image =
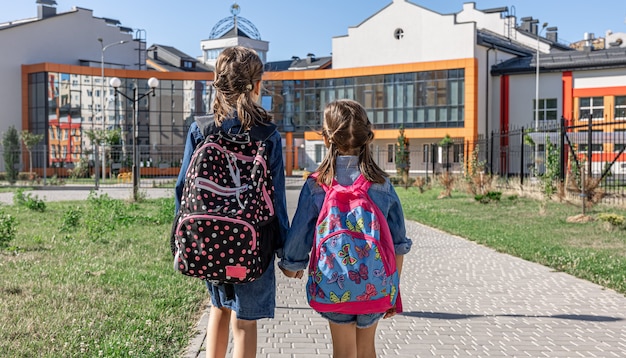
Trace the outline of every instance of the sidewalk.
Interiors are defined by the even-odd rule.
[[[376,346],[380,357],[626,357],[626,296],[546,267],[503,254],[460,238],[408,221],[407,226],[408,235],[414,240],[413,250],[405,257],[402,278],[402,294],[405,313],[388,320],[382,320],[379,325]],[[287,279],[277,270],[277,299],[276,318],[258,321],[258,357],[283,358],[332,357],[332,347],[327,322],[308,307],[305,295],[305,279],[297,280]],[[191,341],[185,358],[205,357],[204,342],[208,317],[207,310],[196,325],[197,333]],[[292,216],[297,202],[298,190],[288,190],[288,206]],[[229,345],[229,356],[233,353]]]

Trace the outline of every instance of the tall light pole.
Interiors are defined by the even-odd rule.
[[[536,60],[536,77],[535,100],[535,129],[537,132],[539,125],[539,89],[540,57],[539,59],[540,53],[539,49],[541,33],[548,25],[548,22],[543,22],[541,30],[537,30],[537,37]]]
[[[132,101],[133,117],[133,139],[132,150],[133,154],[132,169],[133,191],[133,197],[134,201],[138,201],[139,179],[138,152],[137,148],[138,134],[138,112],[137,105],[140,100],[149,95],[155,96],[155,90],[159,85],[159,79],[152,77],[148,80],[149,91],[141,95],[138,94],[138,89],[136,83],[133,87],[133,95],[130,97],[117,90],[121,84],[121,79],[114,77],[110,79],[110,84],[114,89],[116,95],[120,95],[129,100]]]
[[[105,107],[105,97],[104,74],[104,55],[107,48],[114,46],[123,44],[129,41],[123,40],[118,41],[104,45],[102,38],[97,38],[101,45],[101,107],[100,112],[102,116],[102,124],[103,134],[106,129],[105,120],[106,114],[104,109]],[[104,181],[106,177],[106,163],[104,145],[102,145],[102,180]],[[98,159],[96,156],[96,167]]]
[[[539,84],[540,62],[540,53],[539,48],[540,42],[541,32],[547,27],[548,23],[544,22],[540,30],[537,30],[537,37],[536,60],[535,97],[535,132],[538,133],[539,123]],[[535,161],[534,166],[536,175],[538,174],[539,154],[537,140],[539,139],[535,139]]]

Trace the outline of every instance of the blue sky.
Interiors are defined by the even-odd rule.
[[[392,0],[320,0],[314,1],[292,0],[238,0],[241,10],[240,15],[255,24],[263,40],[270,42],[268,61],[286,60],[294,56],[304,57],[309,52],[319,57],[331,55],[332,37],[346,35],[349,27],[357,25],[390,3]],[[200,56],[200,41],[207,38],[214,25],[223,18],[231,16],[230,8],[234,1],[218,0],[179,0],[175,1],[149,0],[57,0],[57,12],[65,12],[76,6],[93,10],[94,16],[118,19],[122,26],[146,30],[148,46],[154,43],[173,46],[194,57]],[[506,6],[515,11],[518,20],[528,15],[559,28],[559,39],[569,42],[581,40],[586,31],[602,38],[607,30],[626,33],[626,0],[475,0],[476,8],[485,9]],[[37,11],[36,0],[0,0],[0,22],[36,17]],[[415,4],[443,14],[459,13],[465,0],[410,0]]]

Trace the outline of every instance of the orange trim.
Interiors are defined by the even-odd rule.
[[[562,86],[563,106],[562,111],[563,115],[569,123],[574,117],[575,110],[574,109],[574,100],[573,79],[573,75],[571,71],[567,71],[562,73]]]
[[[626,86],[618,86],[616,87],[612,87],[590,88],[583,88],[579,89],[573,88],[573,97],[590,97],[609,96],[622,95],[626,95]]]
[[[164,72],[140,70],[130,70],[105,68],[104,73],[105,77],[137,78],[142,79],[147,79],[154,76],[160,80],[203,80],[212,81],[214,77],[214,72]],[[76,74],[83,75],[89,75],[97,77],[101,76],[101,69],[96,67],[92,67],[72,65],[48,63],[38,63],[40,64],[26,65],[22,65],[22,73],[27,77],[29,73],[46,72],[55,72]]]
[[[387,74],[428,71],[461,68],[469,69],[474,67],[474,74],[477,60],[473,58],[465,58],[467,59],[450,60],[401,64],[361,67],[357,68],[335,69],[308,71],[294,71],[266,72],[263,77],[263,80],[299,80],[322,79],[365,76]],[[466,82],[468,77],[466,71]]]

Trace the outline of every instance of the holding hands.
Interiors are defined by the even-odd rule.
[[[290,278],[295,278],[300,279],[304,276],[303,275],[304,270],[292,271],[285,269],[279,266],[284,275]]]

